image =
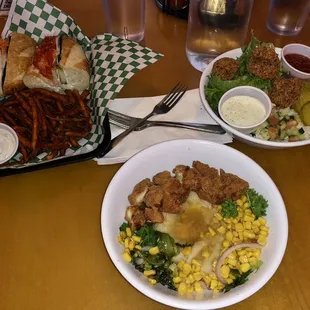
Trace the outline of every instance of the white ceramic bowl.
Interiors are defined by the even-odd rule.
[[[310,80],[310,73],[306,73],[299,70],[290,65],[285,58],[285,55],[290,54],[300,54],[310,58],[310,47],[302,44],[296,44],[298,43],[294,44],[289,44],[283,47],[281,54],[281,58],[283,66],[283,68],[287,71],[289,71],[292,76],[302,79],[306,80]]]
[[[277,149],[293,147],[301,146],[310,144],[310,139],[306,140],[299,141],[293,142],[283,142],[267,141],[259,139],[243,133],[233,128],[224,122],[221,118],[216,115],[207,101],[204,92],[204,88],[208,81],[208,77],[211,73],[214,63],[219,59],[225,57],[236,58],[241,56],[242,52],[240,48],[226,52],[216,58],[207,66],[202,75],[200,81],[199,90],[202,103],[209,115],[224,129],[228,132],[232,134],[234,138],[240,141],[253,146],[263,148],[273,149]],[[280,58],[281,48],[276,48],[276,51]]]
[[[247,298],[264,286],[276,271],[285,252],[288,234],[288,223],[286,209],[281,196],[275,184],[264,170],[250,158],[238,151],[227,146],[202,140],[187,139],[164,142],[150,147],[140,152],[127,161],[118,171],[110,183],[103,201],[101,213],[101,229],[106,248],[115,266],[127,281],[138,290],[147,296],[161,303],[180,309],[216,309],[234,304]],[[222,168],[227,172],[231,172],[243,178],[269,201],[269,207],[267,211],[267,220],[270,227],[270,234],[268,238],[268,245],[263,249],[261,258],[264,263],[258,271],[250,276],[249,281],[229,292],[210,299],[201,301],[189,300],[179,296],[174,292],[158,284],[154,288],[150,286],[145,278],[130,264],[125,262],[122,257],[123,247],[116,241],[119,233],[119,227],[124,221],[125,208],[129,205],[127,197],[131,192],[135,184],[147,177],[151,178],[155,174],[164,170],[171,170],[178,164],[191,165],[194,160],[198,160],[213,167]],[[135,305],[128,305],[129,310]]]
[[[218,105],[219,114],[225,122],[233,128],[237,130],[246,134],[255,131],[256,128],[264,122],[265,122],[270,115],[272,108],[272,104],[270,99],[268,95],[263,91],[257,88],[249,86],[241,86],[232,89],[226,92],[221,98]],[[225,118],[222,113],[222,107],[225,101],[230,98],[235,96],[249,96],[254,98],[260,101],[264,107],[265,111],[265,115],[263,119],[255,124],[250,126],[238,126],[234,124],[229,123]]]
[[[5,124],[1,123],[0,124],[0,129],[4,130],[13,136],[13,137],[15,141],[15,145],[9,157],[8,157],[4,160],[0,160],[0,164],[6,163],[7,162],[13,157],[17,150],[18,149],[19,141],[18,137],[15,131],[9,126]]]

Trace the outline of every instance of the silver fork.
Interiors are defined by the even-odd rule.
[[[135,131],[140,131],[147,128],[154,126],[159,126],[179,128],[189,129],[204,132],[216,134],[224,134],[225,132],[220,125],[207,124],[187,122],[162,121],[146,121],[143,125],[136,127]],[[108,109],[109,119],[112,124],[124,129],[128,128],[137,122],[141,120],[141,118],[132,117],[113,110]]]
[[[170,111],[180,100],[188,89],[184,84],[178,83],[158,104],[154,107],[152,112],[147,115],[142,119],[138,122],[134,124],[118,136],[113,139],[110,144],[109,149],[110,150],[116,146],[119,143],[129,134],[133,131],[139,126],[143,125],[147,120],[149,118],[155,115],[164,114]]]

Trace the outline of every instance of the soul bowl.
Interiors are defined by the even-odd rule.
[[[102,205],[101,216],[101,226],[104,243],[112,261],[122,276],[135,288],[145,295],[158,302],[180,309],[206,310],[226,307],[244,300],[259,290],[266,284],[276,271],[285,252],[288,234],[288,223],[286,209],[280,193],[272,180],[264,170],[250,158],[238,151],[227,146],[202,140],[187,139],[164,142],[150,147],[140,152],[127,161],[118,171],[108,186]],[[204,300],[190,300],[185,297],[180,296],[174,291],[168,289],[159,284],[151,286],[142,274],[136,270],[132,264],[125,262],[122,256],[123,248],[117,241],[120,226],[124,221],[125,210],[129,203],[127,198],[136,183],[145,178],[152,178],[155,174],[164,170],[172,170],[177,164],[191,165],[194,160],[198,160],[211,166],[237,175],[245,180],[268,200],[269,204],[266,217],[270,231],[267,246],[263,248],[261,258],[263,264],[257,272],[251,275],[246,283],[229,291]],[[135,305],[128,305],[129,310]]]

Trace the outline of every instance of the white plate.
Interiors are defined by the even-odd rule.
[[[224,57],[236,58],[241,56],[242,50],[239,48],[227,52],[221,55],[216,58],[207,66],[202,75],[200,81],[199,89],[201,100],[205,108],[210,116],[220,125],[228,132],[232,134],[234,138],[243,142],[247,144],[252,145],[257,147],[275,149],[294,147],[307,145],[310,144],[310,139],[300,141],[292,142],[281,142],[267,141],[256,138],[243,133],[233,128],[219,118],[213,111],[211,107],[208,103],[205,97],[204,91],[204,87],[208,81],[208,77],[211,73],[214,63],[218,60]],[[280,58],[282,48],[276,48],[276,51]]]
[[[288,233],[288,224],[285,206],[281,196],[275,184],[264,170],[250,158],[238,151],[227,146],[203,140],[189,139],[166,141],[150,147],[140,152],[127,161],[118,171],[109,185],[103,201],[101,213],[101,229],[106,248],[115,266],[127,281],[138,290],[147,296],[161,303],[180,309],[216,309],[234,304],[247,298],[263,287],[276,271],[282,259],[286,248]],[[123,247],[116,241],[119,234],[119,227],[124,221],[125,210],[129,203],[127,198],[136,183],[147,177],[152,178],[155,174],[164,170],[171,170],[178,164],[191,165],[194,160],[199,160],[212,166],[235,174],[248,181],[250,186],[254,188],[268,200],[267,220],[270,227],[270,233],[268,237],[268,245],[263,249],[261,258],[264,263],[257,273],[251,275],[249,281],[225,294],[221,294],[216,297],[201,301],[189,300],[179,296],[174,292],[157,284],[155,287],[151,287],[143,275],[134,269],[132,264],[126,263],[122,257]],[[128,309],[132,309],[135,305],[128,305]]]

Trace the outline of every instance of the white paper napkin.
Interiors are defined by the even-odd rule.
[[[201,139],[215,142],[225,144],[232,142],[232,137],[227,133],[223,135],[211,134],[193,130],[179,128],[157,127],[151,127],[141,131],[131,133],[119,144],[102,158],[95,159],[99,165],[122,163],[138,152],[145,148],[160,142],[177,139]],[[180,101],[171,111],[166,114],[155,116],[149,120],[179,121],[212,124],[217,124],[205,110],[201,102],[198,89],[187,91]],[[117,99],[109,102],[108,107],[124,114],[136,117],[143,117],[152,111],[153,107],[165,96],[157,96],[155,97],[131,98]],[[111,124],[112,139],[125,130]]]

